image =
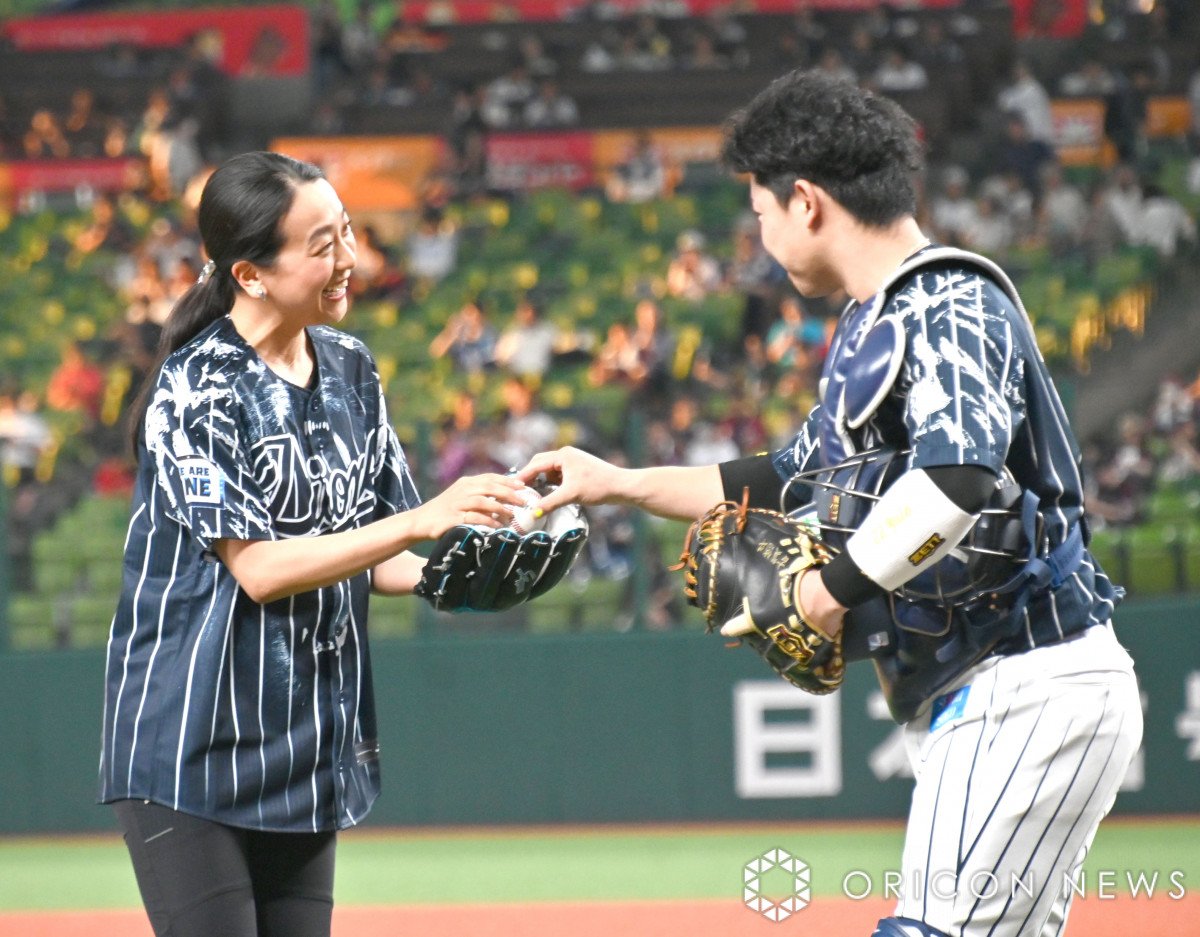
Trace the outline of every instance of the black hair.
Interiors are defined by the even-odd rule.
[[[157,357],[131,409],[130,437],[136,455],[151,391],[166,358],[232,309],[238,288],[230,268],[238,261],[248,261],[260,267],[271,267],[283,245],[282,222],[292,205],[297,186],[325,178],[320,167],[272,152],[250,152],[230,158],[216,169],[203,188],[197,218],[204,249],[215,268],[179,297],[164,325],[157,350]]]
[[[916,194],[913,175],[923,164],[914,120],[894,101],[859,88],[854,83],[817,72],[796,70],[776,80],[726,122],[722,161],[735,172],[751,174],[757,184],[770,190],[782,206],[789,204],[796,180],[805,179],[822,188],[862,224],[882,227],[916,211]]]

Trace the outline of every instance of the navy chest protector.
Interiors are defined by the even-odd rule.
[[[873,657],[893,718],[904,723],[914,716],[923,702],[1020,631],[1031,598],[1061,585],[1081,564],[1085,550],[1082,526],[1075,525],[1062,545],[1047,551],[1035,493],[1022,489],[1006,468],[976,523],[954,551],[891,593],[856,607],[847,614],[844,647],[846,660]],[[910,453],[901,449],[861,449],[862,429],[891,393],[903,364],[907,340],[900,318],[884,312],[891,290],[916,270],[949,262],[978,268],[1003,288],[1019,310],[1023,308],[1013,284],[997,266],[981,256],[949,248],[929,248],[903,264],[871,301],[847,310],[832,342],[821,382],[820,455],[823,467],[799,474],[785,486],[784,503],[793,484],[811,487],[813,503],[798,511],[818,525],[829,545],[840,550],[893,481],[910,468]]]

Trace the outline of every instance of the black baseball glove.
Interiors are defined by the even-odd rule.
[[[470,525],[458,525],[445,532],[435,544],[414,592],[440,611],[501,611],[539,596],[557,584],[566,573],[587,539],[588,525],[578,505],[565,505],[548,514],[545,529],[522,535],[510,527],[496,529]]]
[[[845,669],[840,636],[831,638],[805,620],[795,597],[797,584],[804,571],[825,564],[832,558],[829,549],[815,537],[812,527],[777,512],[726,502],[717,505],[691,526],[678,568],[684,569],[686,601],[702,610],[710,632],[715,629],[754,648],[779,675],[798,688],[817,694],[829,693],[841,686]]]

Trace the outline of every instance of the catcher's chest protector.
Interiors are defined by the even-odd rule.
[[[922,250],[901,265],[868,302],[849,305],[840,318],[828,352],[820,381],[820,461],[825,468],[837,465],[865,448],[861,429],[889,395],[902,368],[907,342],[903,325],[898,316],[885,310],[896,288],[906,282],[913,273],[929,267],[958,263],[978,268],[1000,285],[1019,311],[1025,311],[1014,285],[1001,269],[985,257],[955,248],[937,247]],[[894,441],[901,448],[907,448],[907,441]]]
[[[819,459],[825,470],[852,463],[874,443],[861,430],[889,396],[902,370],[908,339],[900,317],[887,309],[891,296],[917,272],[936,266],[965,265],[978,269],[997,283],[1024,316],[1025,310],[1016,289],[1005,273],[986,257],[953,248],[925,248],[901,265],[869,301],[848,306],[840,319],[826,360],[820,384]],[[851,659],[865,653],[874,656],[882,687],[894,717],[900,722],[907,721],[930,694],[987,654],[1008,629],[1009,610],[975,610],[976,623],[971,625],[955,602],[901,601],[893,595],[857,607],[847,617],[847,643],[854,646],[857,631],[868,651],[850,650]],[[830,504],[817,512],[828,523]],[[891,440],[906,449],[910,440]],[[862,464],[883,470],[869,459]],[[887,485],[882,483],[875,493],[880,494]]]

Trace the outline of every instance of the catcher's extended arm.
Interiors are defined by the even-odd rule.
[[[818,695],[834,691],[842,684],[845,669],[840,637],[831,637],[807,622],[797,600],[797,586],[804,573],[831,560],[830,550],[814,537],[812,527],[777,512],[723,501],[700,518],[690,529],[680,564],[685,571],[685,597],[703,612],[710,632],[715,629],[754,648],[781,677],[799,688]]]

